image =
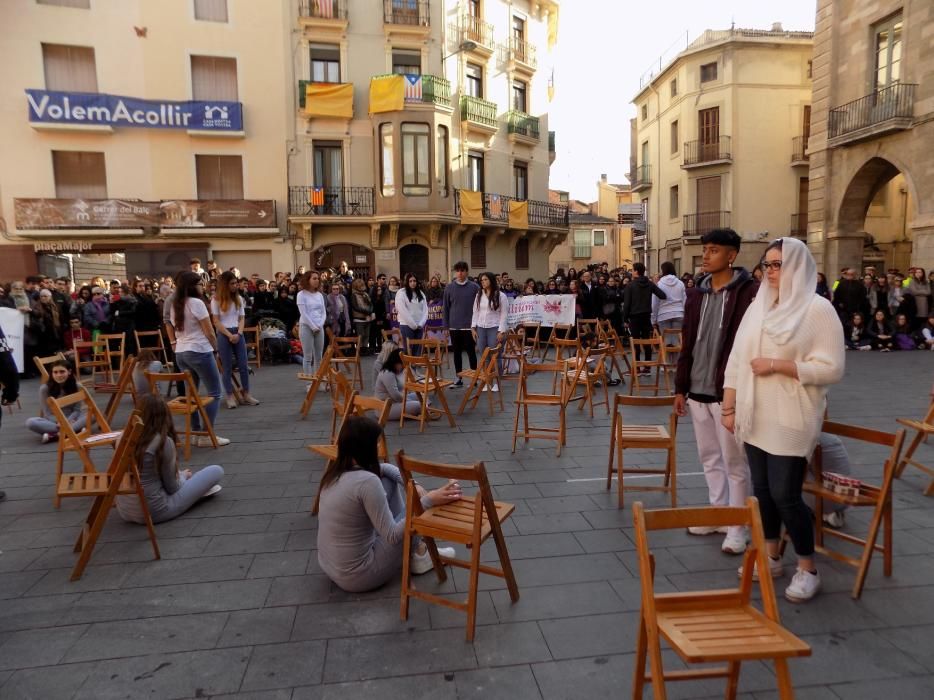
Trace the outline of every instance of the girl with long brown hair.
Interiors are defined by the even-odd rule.
[[[224,474],[223,468],[218,465],[207,466],[194,473],[189,469],[179,470],[176,449],[176,434],[171,413],[163,397],[158,394],[150,394],[141,398],[138,403],[143,427],[135,456],[140,474],[140,480],[152,521],[158,523],[173,519],[185,512],[200,499],[214,494],[221,490],[220,481]],[[120,515],[125,521],[144,524],[145,520],[136,494],[128,496],[118,496],[116,505]]]
[[[217,335],[217,346],[223,369],[222,379],[226,395],[226,404],[228,409],[236,408],[238,403],[234,393],[232,380],[233,362],[235,357],[239,371],[243,405],[258,405],[259,401],[252,397],[249,390],[249,372],[245,340],[243,336],[245,321],[245,305],[238,291],[239,281],[231,271],[225,271],[218,277],[216,297],[211,300],[211,310]]]
[[[300,277],[299,285],[302,290],[298,292],[296,300],[300,316],[299,321],[299,332],[303,355],[303,370],[304,374],[311,374],[313,366],[317,368],[321,361],[324,345],[324,328],[326,320],[326,300],[321,288],[319,273],[315,271],[307,271]]]

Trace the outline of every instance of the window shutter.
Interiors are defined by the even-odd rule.
[[[57,198],[102,199],[107,198],[106,175],[104,154],[100,152],[52,151],[53,169]]]
[[[49,44],[42,44],[46,89],[77,92],[98,92],[98,88],[96,76],[95,53],[92,47]]]
[[[236,59],[210,56],[191,56],[192,96],[194,100],[207,100],[238,101],[237,74],[237,68]]]
[[[194,0],[194,9],[195,19],[199,20],[219,22],[225,23],[228,22],[228,15],[227,0]]]
[[[518,240],[515,250],[515,267],[518,269],[529,269],[529,242],[528,238],[524,237]]]
[[[199,199],[243,199],[242,156],[212,155],[196,155],[197,187]]]
[[[486,268],[486,236],[477,234],[471,240],[471,268]]]

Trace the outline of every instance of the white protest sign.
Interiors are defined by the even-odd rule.
[[[0,307],[0,325],[6,338],[7,343],[13,353],[14,360],[20,373],[24,372],[24,343],[25,315],[19,310],[10,308]]]
[[[566,324],[573,325],[575,321],[575,297],[571,295],[529,295],[515,298],[510,301],[507,323],[509,327],[513,328],[522,323],[535,322],[550,328],[556,324]]]

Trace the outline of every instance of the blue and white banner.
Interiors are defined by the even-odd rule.
[[[243,131],[242,104],[238,102],[216,101],[183,101],[151,100],[96,93],[77,93],[26,89],[30,122],[46,124],[95,125],[122,127],[199,130],[227,132]]]

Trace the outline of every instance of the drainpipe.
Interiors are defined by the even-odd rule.
[[[658,91],[655,89],[652,81],[649,81],[649,87],[652,93],[655,97],[656,105],[656,164],[657,162],[656,180],[660,182],[660,166],[661,162],[660,135],[661,114],[660,109],[660,103]],[[658,191],[658,186],[651,189],[658,194],[657,198],[658,206],[654,207],[656,223],[655,229],[660,235],[659,211],[661,207],[661,195]],[[660,254],[661,248],[658,248],[658,252],[656,255],[656,272],[660,272]],[[651,245],[649,230],[646,234],[647,242]],[[651,208],[651,195],[649,198],[650,210]],[[646,251],[650,252],[651,248]]]

